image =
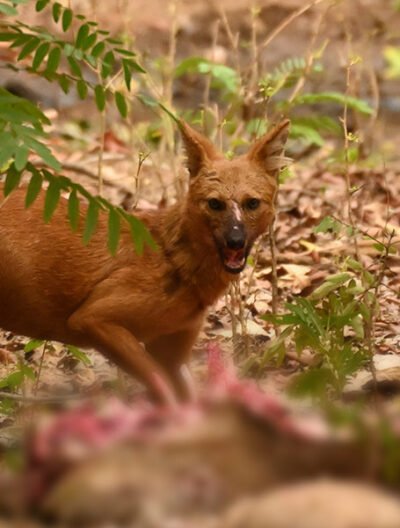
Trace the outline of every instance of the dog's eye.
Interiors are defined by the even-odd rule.
[[[257,209],[260,205],[260,200],[256,198],[251,198],[247,200],[245,205],[247,209],[253,210]]]
[[[224,202],[215,198],[212,198],[208,200],[208,205],[210,209],[217,211],[221,211],[225,209],[225,207],[226,207]]]

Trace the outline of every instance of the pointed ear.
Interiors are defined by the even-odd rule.
[[[284,156],[284,148],[288,137],[290,121],[287,119],[277,125],[254,143],[247,154],[248,159],[261,165],[265,171],[273,176],[276,176],[281,168],[288,164],[291,160]]]
[[[178,124],[183,141],[187,157],[186,164],[190,174],[192,177],[198,174],[201,168],[214,159],[221,158],[221,155],[210,141],[210,140],[192,128],[186,123],[183,121],[179,121]]]

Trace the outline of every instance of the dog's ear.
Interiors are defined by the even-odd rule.
[[[288,137],[290,121],[287,118],[277,125],[256,141],[251,147],[247,155],[248,159],[261,165],[267,173],[273,176],[277,175],[280,169],[287,165],[292,160],[284,156],[284,148]]]
[[[187,157],[186,164],[191,177],[196,176],[202,167],[213,160],[221,157],[221,155],[210,141],[210,140],[195,130],[183,121],[179,121],[179,128],[183,141]]]

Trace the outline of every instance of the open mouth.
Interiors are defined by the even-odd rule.
[[[246,252],[244,248],[242,249],[236,250],[225,248],[222,256],[223,264],[226,270],[231,273],[240,273],[244,269],[246,262],[247,257]]]

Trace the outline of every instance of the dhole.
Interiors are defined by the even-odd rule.
[[[81,235],[72,231],[68,224],[65,200],[60,204],[49,224],[43,222],[43,195],[28,209],[24,208],[25,189],[14,191],[0,209],[0,326],[15,333],[41,339],[54,340],[82,347],[94,347],[130,374],[140,379],[161,401],[190,396],[187,362],[207,310],[244,268],[248,254],[256,238],[267,230],[274,213],[273,208],[278,170],[284,165],[283,149],[288,135],[289,122],[285,120],[253,144],[248,153],[230,161],[226,160],[205,137],[181,121],[180,128],[187,156],[187,165],[190,175],[189,192],[184,200],[163,210],[138,213],[138,217],[147,225],[159,247],[157,251],[146,248],[142,257],[136,254],[127,228],[122,227],[119,249],[116,256],[110,256],[107,247],[107,218],[100,217],[97,230],[87,247],[83,245]]]

